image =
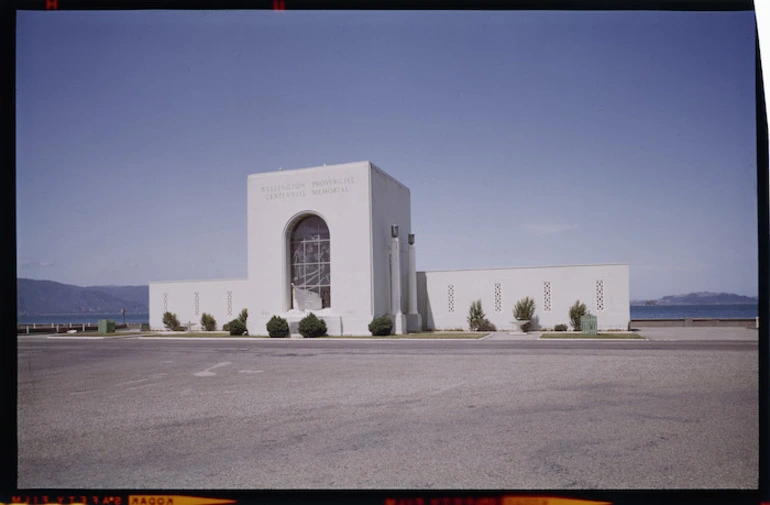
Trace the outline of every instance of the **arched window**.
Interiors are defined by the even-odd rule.
[[[291,282],[293,286],[293,294],[291,298],[291,308],[302,310],[313,310],[331,307],[330,286],[330,236],[328,228],[323,219],[317,216],[309,216],[299,221],[291,232],[290,243]]]

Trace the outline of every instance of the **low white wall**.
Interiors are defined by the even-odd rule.
[[[175,313],[180,323],[184,326],[189,322],[197,323],[192,329],[200,329],[200,320],[203,313],[211,314],[217,322],[217,329],[221,329],[222,325],[238,317],[242,309],[247,307],[247,279],[220,279],[219,280],[152,283],[149,286],[149,296],[150,326],[152,330],[165,330],[162,320],[165,311]],[[196,292],[197,294],[197,314],[196,311]]]
[[[487,318],[500,330],[511,329],[514,305],[519,300],[528,296],[535,300],[535,328],[552,328],[558,324],[570,325],[569,308],[578,300],[585,304],[589,312],[597,316],[598,328],[602,330],[617,329],[627,330],[630,320],[629,277],[629,265],[589,265],[581,266],[528,267],[497,269],[420,272],[418,276],[418,307],[423,316],[423,326],[428,329],[468,329],[467,317],[471,302],[480,299]]]

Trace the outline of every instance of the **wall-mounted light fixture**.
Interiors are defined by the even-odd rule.
[[[409,234],[408,237],[408,241],[409,245],[413,245],[415,241],[415,235],[413,234]]]
[[[399,233],[399,229],[398,225],[392,225],[391,228],[391,236],[394,238],[398,237]]]

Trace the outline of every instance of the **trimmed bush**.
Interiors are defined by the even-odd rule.
[[[223,325],[222,330],[225,331],[229,332],[230,327],[230,323],[228,322]]]
[[[566,324],[559,324],[554,327],[554,331],[567,331],[568,327]]]
[[[479,324],[478,331],[485,331],[487,332],[496,331],[496,326],[487,319],[485,317]]]
[[[203,328],[207,331],[214,331],[217,326],[215,318],[209,314],[203,312],[200,323]]]
[[[485,314],[483,310],[481,300],[476,301],[471,303],[467,319],[470,331],[479,331],[480,327],[486,319]]]
[[[180,327],[180,324],[177,318],[176,314],[169,312],[165,312],[163,315],[163,323],[165,327],[169,330],[176,331],[176,328]]]
[[[386,315],[376,317],[372,320],[368,326],[369,330],[373,336],[382,336],[391,335],[393,327],[393,322],[390,316]]]
[[[266,327],[268,333],[271,338],[287,338],[290,334],[290,329],[287,320],[276,315],[275,315],[267,322]]]
[[[245,323],[239,319],[235,319],[229,322],[229,331],[231,336],[239,336],[245,334],[247,330]]]
[[[326,335],[327,331],[327,327],[325,321],[319,319],[312,312],[300,321],[298,327],[299,333],[305,338],[314,338]]]
[[[581,331],[581,317],[585,315],[592,315],[587,310],[585,304],[580,303],[578,299],[569,311],[569,316],[571,323],[573,327],[576,331]]]

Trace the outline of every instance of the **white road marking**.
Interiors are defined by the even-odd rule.
[[[261,373],[264,371],[258,370],[240,370],[239,373],[253,374],[254,373]]]
[[[203,371],[195,373],[194,375],[200,377],[215,376],[216,374],[210,371],[214,369],[225,366],[233,364],[230,362],[223,362],[215,365],[206,369]]]

